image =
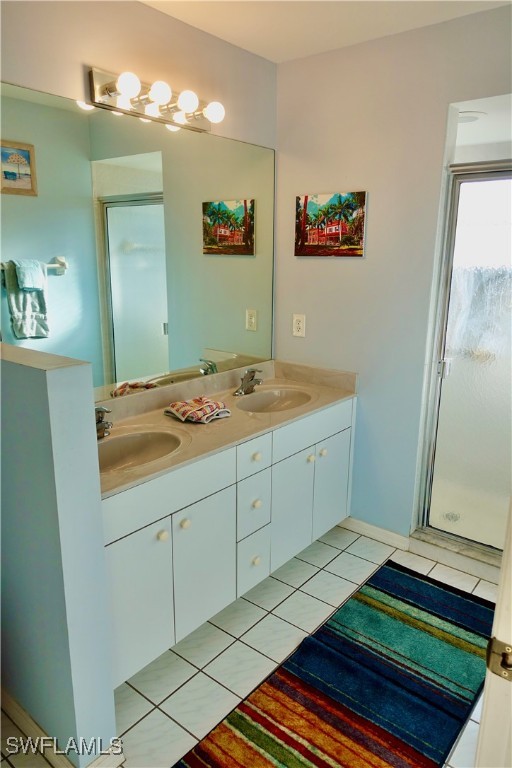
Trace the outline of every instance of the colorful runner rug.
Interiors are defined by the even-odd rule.
[[[430,768],[443,765],[484,684],[486,643],[492,628],[493,604],[390,562],[384,565],[271,675],[176,765],[180,768],[362,768]]]

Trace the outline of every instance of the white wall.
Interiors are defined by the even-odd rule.
[[[510,8],[502,8],[278,66],[278,164],[275,345],[277,358],[358,371],[360,376],[351,515],[406,536],[415,518],[415,482],[428,321],[449,103],[510,92]],[[345,260],[293,257],[295,195],[362,190],[368,191],[366,258]],[[306,339],[291,337],[292,312],[306,313]]]
[[[167,79],[175,91],[192,87],[204,100],[220,100],[226,107],[226,120],[213,131],[221,135],[271,147],[275,146],[275,65],[137,2],[29,2],[23,1],[2,3],[2,81],[74,99],[88,97],[87,73],[90,66],[118,73],[127,69],[135,71],[143,81],[150,82],[156,79]]]

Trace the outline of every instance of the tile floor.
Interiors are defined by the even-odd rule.
[[[118,731],[123,741],[126,768],[169,768],[202,738],[290,654],[308,634],[314,631],[341,604],[388,558],[439,580],[490,600],[496,600],[497,585],[448,566],[393,547],[337,526],[243,596],[135,675],[115,691],[116,712]],[[446,768],[472,768],[474,764],[481,705],[480,700],[449,759]],[[20,735],[16,727],[2,712],[2,768],[42,768],[49,765],[43,756],[5,756],[5,740],[8,735]]]

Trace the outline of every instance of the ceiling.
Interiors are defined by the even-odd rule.
[[[183,0],[179,1],[155,0],[145,4],[236,46],[276,63],[280,63],[443,22],[462,16],[510,4],[510,0],[499,2],[472,0],[214,0]]]

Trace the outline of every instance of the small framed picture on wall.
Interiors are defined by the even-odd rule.
[[[366,192],[342,192],[296,196],[295,241],[295,256],[338,257],[363,257],[366,209]]]
[[[36,196],[37,189],[34,145],[1,139],[1,193]]]

